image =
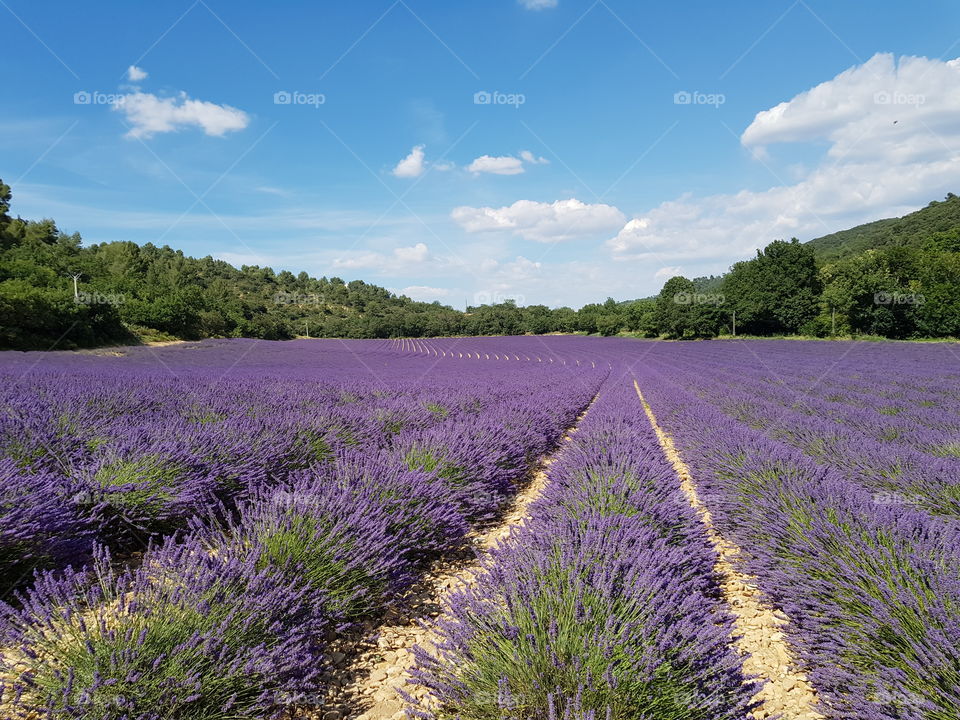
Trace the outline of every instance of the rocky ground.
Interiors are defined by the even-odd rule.
[[[790,622],[785,614],[770,607],[762,601],[760,592],[751,579],[738,571],[733,563],[741,550],[716,533],[710,512],[700,500],[693,477],[674,446],[673,440],[660,428],[652,411],[637,385],[637,392],[664,451],[681,481],[681,489],[697,512],[718,555],[716,571],[721,580],[722,593],[735,617],[735,632],[740,636],[736,643],[737,652],[744,656],[744,672],[756,676],[764,684],[755,699],[761,703],[753,716],[759,720],[777,717],[783,720],[822,720],[823,716],[816,711],[816,694],[803,673],[799,670],[782,629]]]
[[[471,534],[469,549],[437,562],[423,580],[410,591],[397,608],[390,611],[380,626],[367,625],[348,637],[337,639],[337,648],[332,657],[335,667],[322,682],[323,686],[334,688],[326,698],[318,699],[317,706],[294,713],[293,718],[316,720],[398,720],[405,717],[406,705],[398,690],[430,703],[426,689],[413,683],[409,672],[414,663],[412,648],[417,645],[429,650],[432,646],[431,623],[441,615],[446,597],[456,590],[470,584],[474,579],[489,551],[529,518],[529,506],[540,494],[548,481],[547,471],[559,451],[540,461],[506,512],[495,525]],[[563,435],[567,442],[576,430],[576,424]]]

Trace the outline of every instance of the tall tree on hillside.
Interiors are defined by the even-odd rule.
[[[915,310],[916,318],[915,333],[921,336],[932,337],[960,337],[960,252],[928,252],[923,254],[919,264],[920,292]]]
[[[677,275],[667,281],[656,299],[653,311],[653,324],[657,333],[673,339],[694,338],[705,338],[715,336],[722,324],[722,314],[718,304],[720,300],[719,296],[711,296],[697,292],[695,284],[687,278]]]
[[[819,309],[819,302],[822,286],[813,249],[794,238],[788,242],[780,240],[772,242],[751,260],[736,263],[723,283],[723,292],[730,310],[736,310],[738,326],[748,333],[769,334],[811,332]]]

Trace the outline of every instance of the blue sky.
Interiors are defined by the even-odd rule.
[[[411,296],[456,305],[508,298],[559,306],[653,294],[671,274],[716,274],[779,236],[807,239],[877,217],[903,214],[960,187],[960,62],[960,6],[949,0],[832,2],[826,0],[659,3],[613,0],[360,0],[344,3],[189,0],[151,4],[110,1],[78,5],[32,0],[0,0],[7,70],[0,116],[0,177],[14,188],[14,211],[25,217],[52,217],[68,232],[79,231],[87,242],[121,240],[170,245],[192,255],[372,282]]]

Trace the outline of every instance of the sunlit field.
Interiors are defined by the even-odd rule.
[[[747,718],[778,710],[799,717],[947,719],[960,707],[960,597],[957,522],[960,517],[960,363],[952,345],[762,341],[679,343],[573,337],[505,337],[420,340],[278,342],[227,340],[75,353],[6,353],[0,357],[0,613],[3,718],[217,718],[421,716],[443,718]]]

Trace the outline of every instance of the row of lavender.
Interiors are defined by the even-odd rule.
[[[183,529],[188,519],[220,502],[233,503],[304,468],[327,464],[338,451],[351,450],[366,457],[381,452],[408,468],[462,475],[452,479],[473,515],[492,508],[533,454],[540,453],[560,426],[569,419],[569,392],[589,393],[587,384],[569,390],[556,383],[552,374],[515,367],[506,384],[490,368],[468,369],[475,385],[460,382],[460,368],[438,367],[426,374],[420,362],[399,363],[368,352],[366,362],[384,368],[373,376],[363,368],[363,349],[325,353],[331,361],[317,368],[317,353],[305,346],[278,349],[267,344],[254,350],[238,343],[164,350],[155,358],[143,348],[135,357],[120,360],[70,356],[43,359],[40,368],[29,368],[30,355],[4,368],[0,394],[0,478],[5,516],[0,524],[0,574],[9,584],[29,575],[33,566],[56,566],[81,560],[95,540],[120,552],[143,548],[149,539]],[[539,431],[540,437],[514,437]],[[238,356],[242,361],[225,373]]]
[[[745,346],[709,344],[668,354],[655,350],[647,355],[639,378],[645,394],[689,466],[721,534],[741,546],[743,569],[754,577],[765,597],[790,616],[789,637],[820,696],[820,709],[827,717],[857,720],[944,720],[955,717],[960,698],[960,532],[949,499],[957,486],[950,458],[940,458],[910,442],[876,441],[869,436],[875,410],[863,391],[845,391],[845,378],[855,387],[871,375],[868,365],[843,364],[841,355],[815,368],[785,352],[784,344],[771,346],[781,357],[766,354],[751,365],[748,354],[764,352],[763,343]],[[917,368],[906,363],[899,377],[905,394],[894,391],[884,402],[897,401],[918,418],[939,405],[940,431],[950,432],[950,387],[957,387],[948,365]],[[920,504],[878,502],[878,490],[885,488],[922,495]],[[820,405],[814,388],[827,374],[836,397]],[[839,398],[860,398],[857,411],[844,411]],[[864,351],[881,360],[889,357],[881,347]],[[804,359],[811,364],[818,359],[813,351]]]
[[[80,576],[46,577],[4,631],[19,651],[7,659],[34,671],[17,689],[24,707],[46,698],[52,717],[167,717],[148,708],[173,704],[182,717],[245,717],[315,691],[324,635],[375,607],[408,583],[424,547],[441,548],[504,496],[496,482],[464,482],[467,459],[398,442],[405,432],[444,439],[449,420],[465,422],[454,443],[466,458],[491,385],[505,385],[490,408],[527,388],[538,388],[546,407],[592,396],[593,368],[623,361],[638,372],[645,393],[688,461],[722,533],[743,547],[745,569],[756,577],[766,597],[791,615],[791,639],[815,682],[827,716],[860,720],[950,718],[960,702],[960,562],[949,472],[960,377],[942,348],[775,343],[646,344],[573,338],[441,341],[402,351],[411,361],[399,363],[389,344],[352,344],[350,361],[306,370],[315,354],[284,365],[276,345],[239,360],[231,379],[253,382],[248,414],[256,419],[270,393],[331,391],[322,407],[366,407],[352,426],[306,440],[313,457],[269,477],[259,472],[226,483],[241,512],[215,512],[215,523],[194,522],[189,540],[148,553],[141,568],[117,574],[105,556]],[[621,717],[643,710],[652,717],[742,717],[748,698],[726,644],[730,625],[718,606],[705,543],[629,387],[613,387],[600,398],[553,476],[555,484],[535,510],[536,520],[498,554],[481,585],[459,597],[440,658],[421,657],[421,671],[442,702],[442,717]],[[206,354],[185,349],[168,368],[181,383],[216,380]],[[195,422],[211,431],[220,423],[206,412],[219,394],[211,393]],[[537,444],[507,419],[518,435],[505,437],[505,449]],[[877,499],[884,487],[914,501],[894,505]],[[223,435],[204,435],[198,447],[230,448]],[[479,462],[500,456],[495,443],[475,446]],[[463,373],[487,386],[462,396]],[[410,421],[411,397],[421,398],[425,412]],[[293,438],[302,427],[293,422],[278,435]],[[412,475],[426,492],[408,494]],[[149,368],[150,356],[123,359]],[[447,391],[464,402],[439,402]],[[515,416],[545,426],[542,416]],[[360,371],[377,381],[355,382]]]
[[[948,356],[943,364],[929,363],[912,370],[907,363],[902,371],[894,374],[888,365],[891,354],[874,350],[872,355],[849,358],[838,354],[829,365],[804,352],[781,358],[744,352],[734,346],[726,346],[719,352],[700,352],[698,357],[671,356],[669,362],[679,381],[705,403],[715,404],[728,415],[798,449],[820,463],[842,473],[851,482],[871,490],[879,503],[915,505],[935,515],[960,520],[960,416],[955,395],[960,389],[960,374],[950,369],[960,365],[958,357]],[[873,383],[873,394],[864,383]]]
[[[721,598],[713,569],[716,557],[696,516],[683,495],[623,367],[618,368],[550,470],[547,490],[531,507],[531,519],[494,550],[477,582],[452,596],[435,654],[418,651],[416,677],[433,695],[415,714],[424,718],[592,720],[633,717],[696,720],[740,720],[748,716],[755,687],[744,678],[740,661],[731,648],[732,620]]]
[[[25,596],[3,610],[0,704],[5,716],[24,717],[40,712],[51,718],[268,717],[318,691],[326,644],[345,624],[376,613],[403,593],[430,557],[462,542],[471,522],[484,521],[504,502],[533,459],[547,450],[594,394],[602,375],[518,367],[507,375],[501,369],[425,368],[422,360],[407,363],[382,347],[232,342],[166,350],[155,358],[146,349],[120,359],[61,357],[37,371],[28,356],[6,369],[8,390],[3,397],[7,481],[1,488],[0,557],[4,579],[25,567],[90,559],[83,569],[43,573]],[[136,566],[117,567],[117,554],[165,536]]]

